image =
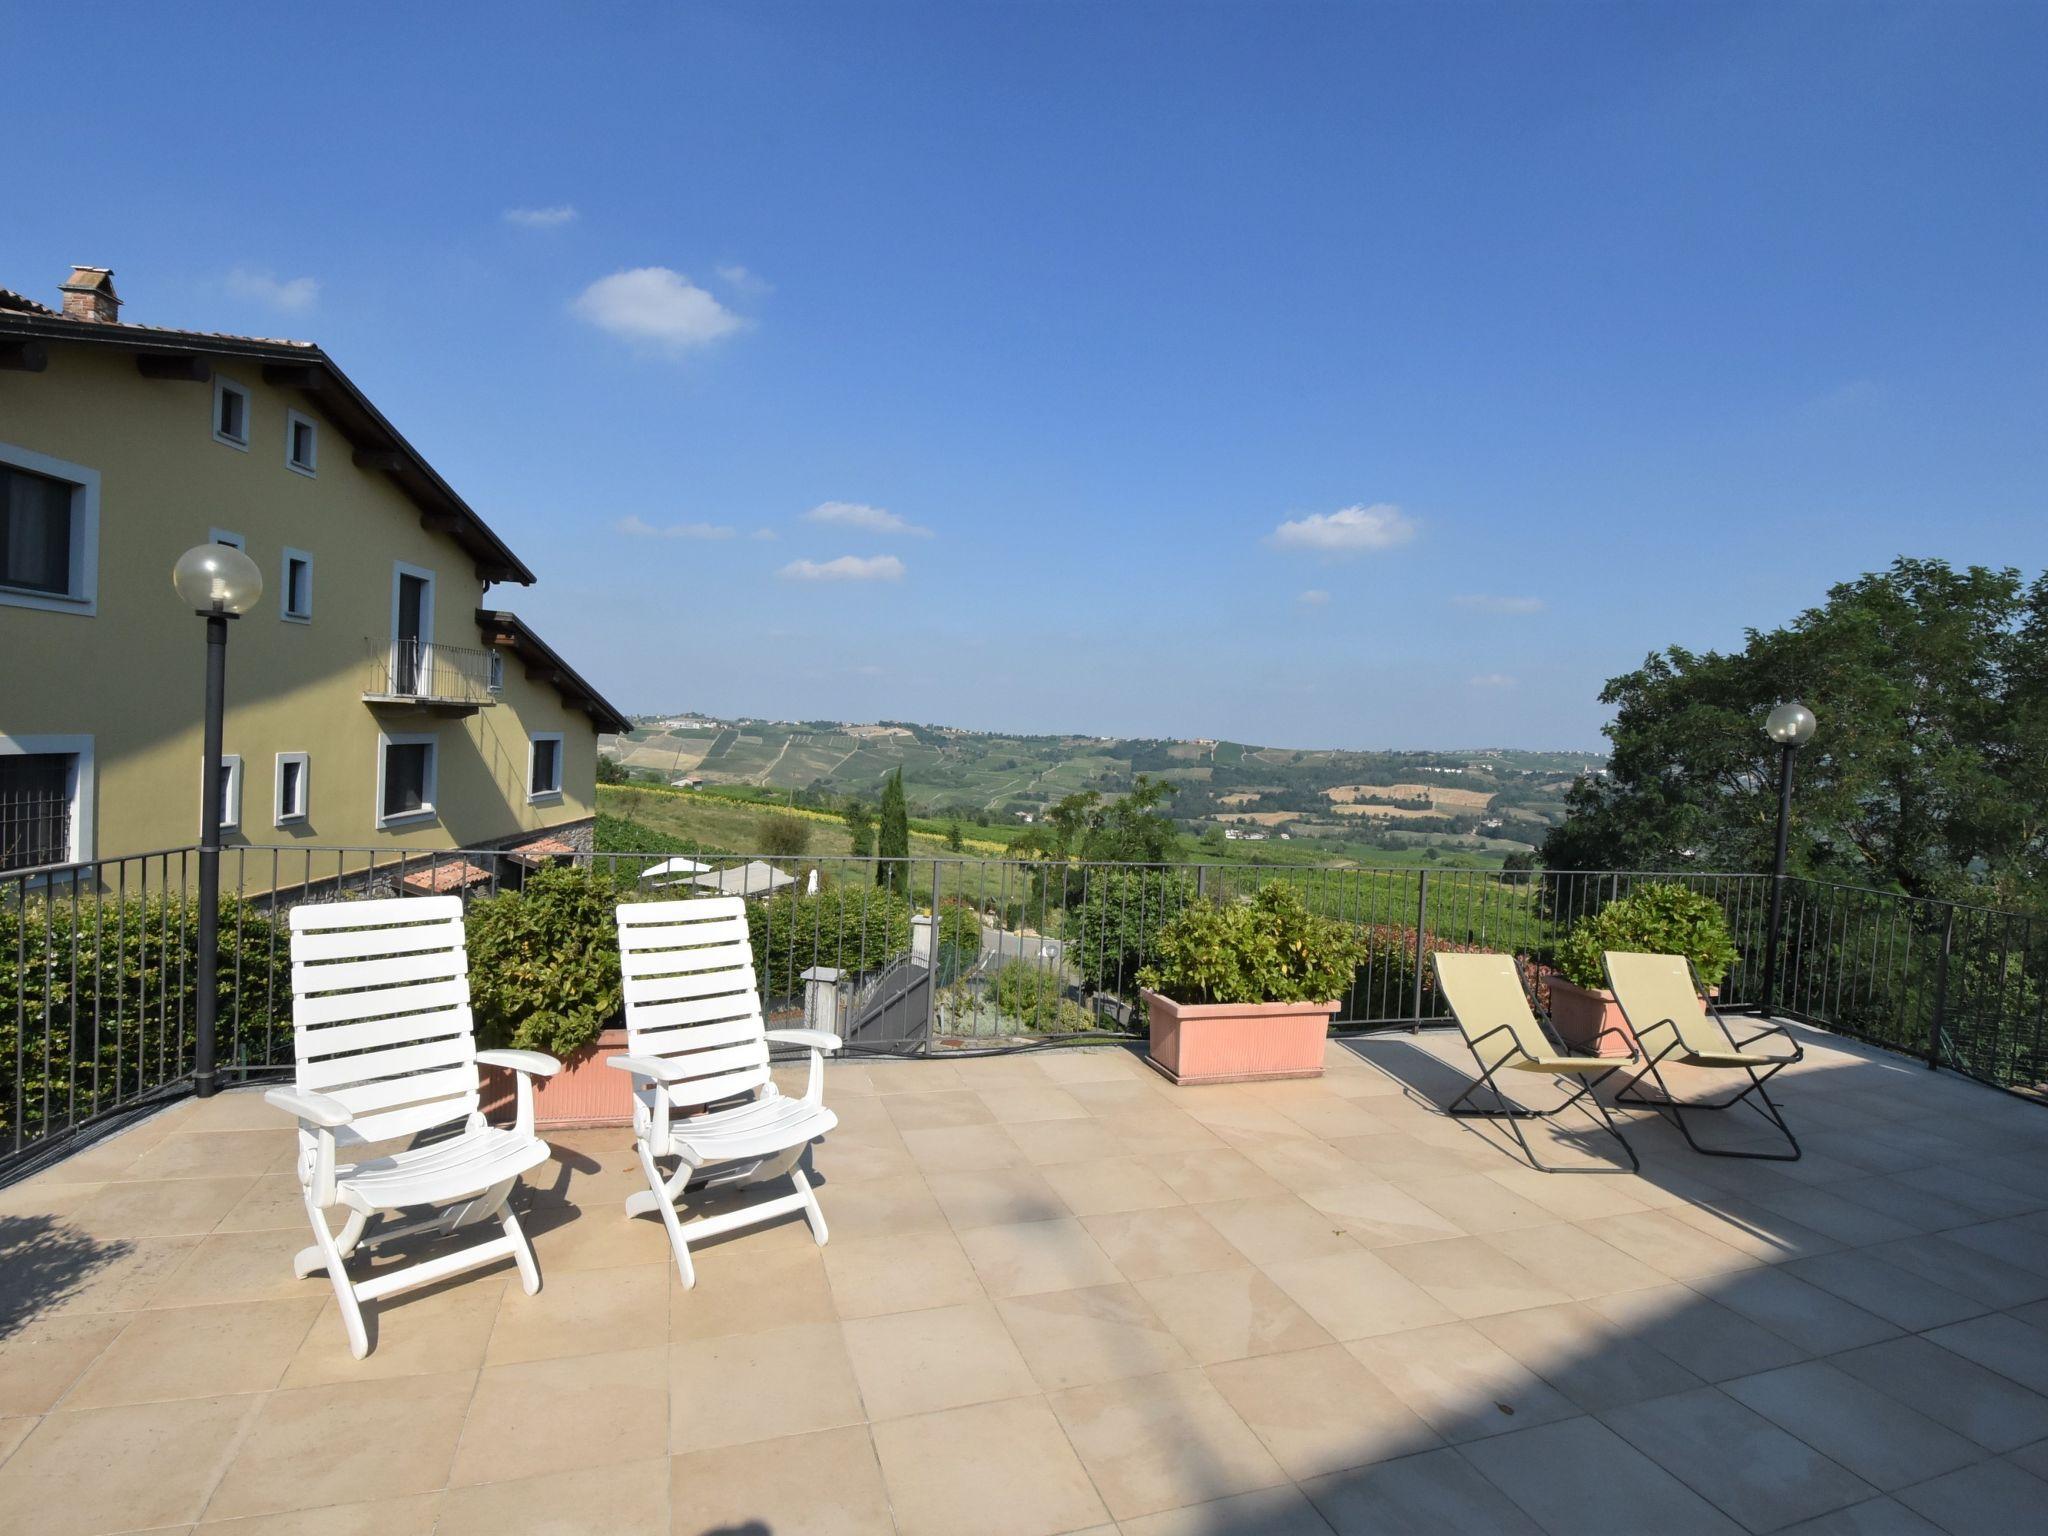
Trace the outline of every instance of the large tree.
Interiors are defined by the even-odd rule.
[[[909,853],[909,836],[907,806],[902,780],[902,770],[898,767],[885,782],[881,803],[876,851],[878,856],[877,883],[901,889],[905,887],[908,876],[906,863]]]
[[[1791,867],[1797,872],[1924,895],[1988,899],[2039,910],[2048,900],[2048,575],[2027,585],[2017,571],[1902,559],[1886,570],[1833,587],[1825,602],[1781,629],[1749,632],[1742,651],[1696,654],[1677,648],[1650,655],[1641,668],[1610,680],[1600,698],[1615,709],[1608,774],[1579,781],[1568,798],[1569,819],[1546,839],[1544,861],[1558,868],[1768,868],[1775,820],[1776,751],[1763,736],[1762,720],[1777,700],[1799,697],[1817,713],[1820,731],[1798,757]]]
[[[1168,862],[1180,856],[1180,838],[1171,820],[1157,809],[1178,790],[1174,784],[1139,773],[1129,793],[1107,802],[1097,790],[1069,794],[1047,810],[1040,825],[1013,843],[1014,851],[1057,859],[1073,858],[1089,862],[1146,863]]]

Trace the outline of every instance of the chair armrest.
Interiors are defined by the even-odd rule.
[[[797,1028],[787,1029],[768,1029],[764,1031],[764,1038],[770,1042],[803,1046],[816,1050],[835,1052],[841,1048],[842,1042],[839,1036],[830,1032]]]
[[[623,1054],[606,1059],[608,1067],[628,1072],[654,1082],[666,1082],[678,1080],[691,1075],[688,1069],[663,1059]]]
[[[278,1087],[265,1091],[264,1098],[266,1103],[311,1125],[329,1130],[350,1125],[354,1113],[336,1099],[322,1094],[301,1091],[295,1088]]]
[[[477,1052],[475,1060],[480,1064],[500,1067],[541,1077],[551,1077],[561,1071],[561,1062],[554,1057],[542,1052],[512,1049],[490,1049]]]

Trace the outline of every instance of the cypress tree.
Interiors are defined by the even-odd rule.
[[[909,852],[909,835],[907,809],[900,767],[886,781],[882,797],[877,845],[877,884],[891,887],[907,883],[907,860]]]

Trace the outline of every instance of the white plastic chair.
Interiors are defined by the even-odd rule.
[[[823,1105],[823,1053],[840,1049],[840,1037],[824,1031],[764,1028],[743,897],[711,897],[619,905],[617,910],[629,1051],[608,1064],[634,1074],[636,1151],[650,1188],[626,1200],[628,1217],[658,1211],[665,1222],[684,1287],[695,1286],[690,1244],[802,1210],[819,1246],[829,1240],[824,1215],[798,1162],[807,1143],[836,1126],[836,1116]],[[794,1192],[684,1223],[675,1204],[686,1190],[756,1183],[787,1176]],[[770,1042],[810,1047],[809,1078],[802,1098],[783,1096],[770,1076]],[[675,1173],[664,1179],[657,1160],[675,1157]]]
[[[291,912],[296,1086],[269,1090],[265,1101],[299,1119],[298,1172],[316,1241],[293,1259],[299,1278],[326,1270],[356,1359],[370,1352],[360,1305],[510,1257],[529,1295],[541,1286],[533,1251],[507,1201],[520,1175],[550,1158],[549,1147],[534,1133],[531,1078],[559,1071],[556,1059],[533,1051],[475,1049],[460,898],[450,896],[301,905]],[[462,1226],[496,1217],[502,1236],[354,1282],[344,1268],[374,1215],[418,1207],[434,1207],[440,1214],[376,1232],[371,1246],[430,1229],[450,1233]],[[517,1122],[509,1129],[487,1125],[481,1113],[479,1063],[509,1068],[517,1074]],[[428,1143],[341,1162],[344,1153],[450,1126],[456,1132]],[[329,1216],[343,1220],[339,1234],[329,1231]]]

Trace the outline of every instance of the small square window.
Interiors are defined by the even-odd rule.
[[[311,419],[295,411],[287,412],[287,463],[289,468],[299,473],[310,476],[317,472],[317,424]]]
[[[280,826],[304,821],[308,815],[309,795],[309,756],[303,752],[286,752],[277,754],[274,822]]]
[[[283,554],[280,590],[281,617],[296,622],[308,622],[312,615],[312,556],[304,551],[287,548]]]
[[[561,733],[539,733],[531,738],[528,797],[530,801],[559,798],[562,790],[562,763],[563,737]]]
[[[435,742],[431,737],[383,738],[380,747],[378,804],[380,826],[408,820],[430,818],[434,813],[436,762]]]
[[[239,755],[224,754],[221,760],[219,775],[214,786],[214,792],[218,797],[220,824],[223,830],[238,828],[240,819],[242,774],[242,760]],[[204,765],[202,761],[202,795],[206,793]]]
[[[247,389],[225,378],[216,376],[213,411],[213,433],[215,440],[246,451],[249,441],[249,413],[250,399]]]

